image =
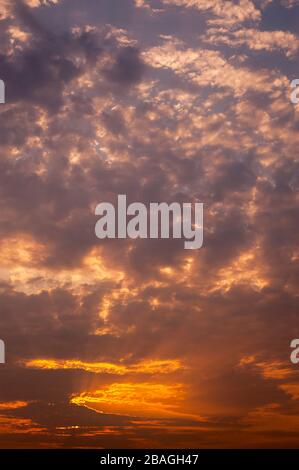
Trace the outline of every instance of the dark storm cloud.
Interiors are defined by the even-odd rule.
[[[31,9],[23,1],[17,1],[15,5],[15,14],[20,23],[33,34],[33,39],[29,46],[9,59],[3,55],[0,58],[1,77],[7,84],[7,102],[24,101],[29,101],[47,108],[55,113],[63,103],[63,93],[66,85],[75,78],[83,74],[88,63],[94,66],[101,55],[105,41],[91,32],[82,32],[78,37],[69,32],[59,33],[52,32],[45,24],[41,22]],[[141,60],[137,49],[130,47],[125,47],[114,51],[115,62],[111,69],[106,72],[107,80],[124,86],[137,83],[141,80],[144,70],[144,66]],[[81,55],[85,62],[84,65],[77,65],[73,59]]]
[[[79,71],[71,61],[62,57],[57,56],[58,49],[53,50],[52,46],[46,47],[44,45],[40,48],[25,53],[23,57],[16,63],[7,62],[3,56],[0,60],[0,65],[2,76],[7,84],[7,99],[11,102],[22,100],[26,101],[29,100],[47,107],[55,112],[62,104],[62,95],[65,84],[73,78],[78,75]]]
[[[49,429],[57,427],[70,426],[86,426],[90,427],[95,426],[99,427],[107,425],[114,426],[127,425],[130,423],[130,419],[125,416],[109,414],[97,413],[86,408],[82,408],[75,405],[71,405],[67,402],[63,403],[52,404],[38,403],[33,403],[12,413],[7,411],[4,415],[12,415],[17,418],[29,418],[43,426],[45,426]]]
[[[5,289],[1,292],[0,328],[2,337],[10,347],[7,353],[10,365],[19,360],[33,359],[36,355],[49,358],[58,357],[65,359],[79,358],[84,361],[104,361],[119,360],[125,354],[127,342],[126,338],[118,338],[110,334],[95,335],[93,331],[104,326],[104,322],[99,316],[99,310],[103,296],[113,289],[117,289],[117,285],[103,282],[102,287],[99,282],[93,292],[79,296],[67,289],[54,289],[50,291],[43,291],[39,294],[33,295],[27,295]]]
[[[16,16],[20,21],[33,35],[32,43],[21,52],[15,54],[11,59],[1,55],[0,60],[0,67],[2,79],[7,83],[7,102],[24,101],[29,101],[39,105],[48,107],[52,112],[57,111],[63,102],[63,93],[65,85],[83,72],[82,68],[74,63],[71,56],[75,54],[83,54],[86,60],[96,60],[102,51],[94,41],[92,34],[84,33],[75,39],[69,32],[59,36],[51,33],[36,19],[30,8],[18,0],[15,10]]]
[[[106,72],[107,78],[116,83],[125,85],[129,85],[137,83],[141,80],[145,67],[139,55],[139,51],[135,48],[131,47],[126,47],[121,50],[117,55],[114,64],[110,70]]]
[[[254,168],[251,168],[252,164],[248,162],[242,162],[233,160],[231,161],[227,161],[218,166],[215,177],[213,183],[214,187],[211,188],[211,190],[214,194],[215,200],[223,200],[229,193],[242,191],[246,191],[255,184],[256,178],[257,176],[254,171]]]

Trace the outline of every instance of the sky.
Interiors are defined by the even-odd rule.
[[[299,106],[290,102],[290,81],[299,77],[299,2],[295,0],[18,0],[0,0],[0,77],[6,84],[6,103],[0,106],[0,335],[6,346],[6,364],[0,365],[0,448],[165,448],[299,447],[299,366],[290,362],[290,341],[298,337],[299,293],[299,194]],[[184,250],[182,240],[121,239],[100,241],[94,234],[96,204],[116,201],[118,194],[126,194],[129,202],[204,202],[204,246],[198,250]]]

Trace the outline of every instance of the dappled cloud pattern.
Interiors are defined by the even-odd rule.
[[[0,366],[0,447],[148,447],[299,447],[299,392],[298,369],[290,361],[290,340],[298,338],[299,222],[299,107],[290,102],[290,81],[299,76],[299,6],[297,1],[151,0],[13,0],[0,0],[0,77],[6,83],[6,104],[0,106],[0,337],[6,342],[6,364]],[[116,203],[118,193],[127,195],[128,202],[204,202],[204,247],[199,250],[184,250],[182,240],[98,240],[94,233],[96,204],[102,201]]]

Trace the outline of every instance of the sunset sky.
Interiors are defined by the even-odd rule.
[[[6,104],[0,104],[0,337],[6,344],[6,364],[0,366],[0,448],[49,448],[72,447],[113,448],[164,448],[299,447],[299,366],[290,362],[290,341],[299,336],[299,105],[290,103],[291,80],[299,77],[299,0],[0,0],[0,77],[6,84]],[[102,201],[115,203],[118,194],[126,194],[129,202],[204,202],[204,246],[198,250],[184,250],[182,240],[98,240],[95,235],[95,206]]]

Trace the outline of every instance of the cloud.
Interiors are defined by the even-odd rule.
[[[298,49],[296,30],[263,27],[270,2],[233,2],[224,8],[223,1],[128,2],[104,1],[66,1],[40,6],[18,1],[16,9],[7,8],[0,24],[2,42],[1,77],[7,81],[8,101],[0,110],[0,192],[1,208],[0,333],[7,345],[8,363],[1,368],[0,411],[0,447],[36,447],[174,447],[291,446],[298,442],[296,371],[288,365],[290,339],[297,337],[298,283],[298,111],[289,101],[289,79]],[[203,249],[188,254],[177,240],[107,240],[100,243],[94,235],[94,208],[100,201],[115,202],[118,194],[127,194],[129,202],[205,202],[205,240]]]
[[[185,414],[178,409],[178,402],[183,399],[184,391],[182,385],[178,384],[170,384],[146,383],[114,383],[104,389],[92,392],[93,393],[84,392],[79,395],[71,398],[71,403],[81,406],[85,406],[92,409],[100,411],[112,409],[115,414],[124,413],[130,416],[151,417],[159,418],[164,416],[169,417],[182,416]]]
[[[284,31],[261,31],[254,29],[240,29],[236,31],[223,30],[219,30],[216,28],[210,28],[208,31],[208,38],[203,40],[210,44],[225,44],[234,48],[246,45],[249,49],[257,51],[265,50],[269,52],[276,51],[283,51],[287,57],[294,57],[298,51],[299,44],[299,40],[294,34]]]
[[[184,7],[197,9],[203,12],[212,12],[215,18],[211,19],[210,23],[222,25],[230,25],[239,24],[248,21],[258,21],[261,16],[260,10],[255,6],[254,2],[247,0],[241,0],[237,2],[232,2],[229,4],[223,0],[203,0],[205,1],[197,0],[163,0],[163,3],[170,5],[176,5]]]
[[[138,83],[141,79],[143,74],[144,67],[142,62],[139,56],[138,50],[132,47],[126,47],[121,50],[118,54],[114,63],[111,69],[106,72],[107,78],[114,82],[126,85],[134,84]]]
[[[124,375],[132,373],[143,374],[162,374],[174,372],[179,369],[183,370],[183,366],[180,363],[180,361],[172,360],[168,361],[164,360],[158,361],[153,360],[149,361],[145,361],[131,365],[117,364],[101,362],[90,363],[86,362],[72,360],[60,361],[48,359],[35,359],[24,362],[24,366],[30,368],[48,370],[80,369],[88,372],[99,373],[109,373],[117,375]]]

